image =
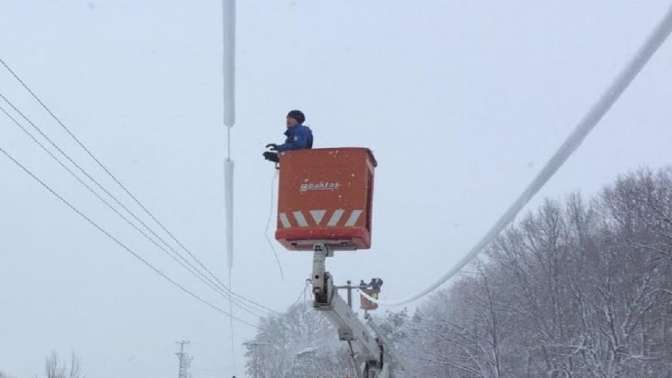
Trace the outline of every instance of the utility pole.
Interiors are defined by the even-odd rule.
[[[252,350],[252,378],[257,378],[262,377],[266,375],[264,369],[264,358],[263,351],[258,350],[261,347],[272,345],[270,343],[261,341],[249,341],[249,342],[242,343],[247,347]]]
[[[189,371],[193,357],[186,353],[185,352],[185,345],[189,344],[189,341],[182,340],[176,343],[179,345],[179,350],[176,354],[178,358],[179,362],[178,374],[178,378],[190,378]]]

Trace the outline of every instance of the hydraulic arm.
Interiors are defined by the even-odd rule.
[[[357,316],[350,307],[338,294],[334,286],[332,277],[326,270],[326,258],[334,254],[326,244],[318,244],[314,247],[313,270],[312,281],[315,309],[322,312],[338,330],[339,339],[348,343],[360,378],[385,378],[389,377],[388,367],[384,364],[383,356],[384,350],[382,339],[373,335],[367,326]]]

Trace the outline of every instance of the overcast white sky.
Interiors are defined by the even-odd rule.
[[[421,1],[238,1],[238,114],[233,143],[236,165],[236,252],[234,289],[280,310],[295,301],[311,268],[310,254],[280,252],[286,278],[282,282],[264,236],[273,167],[260,158],[264,143],[280,141],[286,112],[292,108],[304,109],[319,146],[366,146],[373,149],[379,162],[374,207],[374,248],[367,252],[340,255],[328,263],[338,282],[382,276],[385,296],[399,298],[424,287],[446,271],[473,244],[524,187],[661,17],[669,1]],[[221,118],[221,17],[219,1],[9,1],[0,2],[0,56],[13,66],[73,130],[189,246],[218,272],[225,273],[222,169],[225,141]],[[0,163],[0,369],[21,378],[41,373],[44,357],[52,350],[79,353],[88,378],[158,378],[176,374],[175,340],[191,339],[194,378],[232,375],[228,320],[177,291],[59,203],[4,158]],[[571,190],[591,194],[620,174],[643,166],[662,167],[672,159],[672,44],[668,41],[577,153],[548,184],[539,197],[563,198]],[[4,117],[0,117],[0,144],[102,224],[189,287],[222,305],[227,305],[161,255],[87,193]],[[79,161],[94,170],[90,162],[5,71],[0,71],[0,92],[10,97]],[[235,334],[238,345],[255,334],[252,328],[238,325]],[[242,353],[237,354],[238,375],[242,377]]]

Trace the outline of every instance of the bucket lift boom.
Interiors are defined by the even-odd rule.
[[[288,151],[280,154],[280,172],[276,240],[290,251],[313,251],[313,262],[312,283],[315,309],[323,314],[337,328],[339,339],[348,343],[358,378],[388,378],[390,374],[388,364],[384,363],[385,350],[382,339],[353,312],[349,304],[339,296],[332,277],[326,270],[326,260],[337,250],[365,250],[371,247],[373,185],[375,168],[377,164],[372,152],[368,148],[346,147]]]
[[[315,244],[314,249],[312,283],[315,309],[323,313],[330,322],[337,328],[339,339],[348,343],[353,359],[356,363],[355,368],[360,378],[389,378],[389,367],[384,363],[384,346],[381,338],[373,335],[368,328],[357,316],[346,302],[338,294],[333,282],[333,277],[326,270],[326,257],[333,256],[333,252],[327,244]]]

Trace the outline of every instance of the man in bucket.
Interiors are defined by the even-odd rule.
[[[265,146],[270,150],[263,153],[264,159],[277,163],[279,162],[279,153],[292,150],[311,149],[313,145],[313,137],[311,129],[303,124],[305,121],[305,115],[299,110],[293,110],[288,113],[286,122],[287,128],[285,132],[286,139],[284,143],[280,145],[274,144],[272,143]]]

